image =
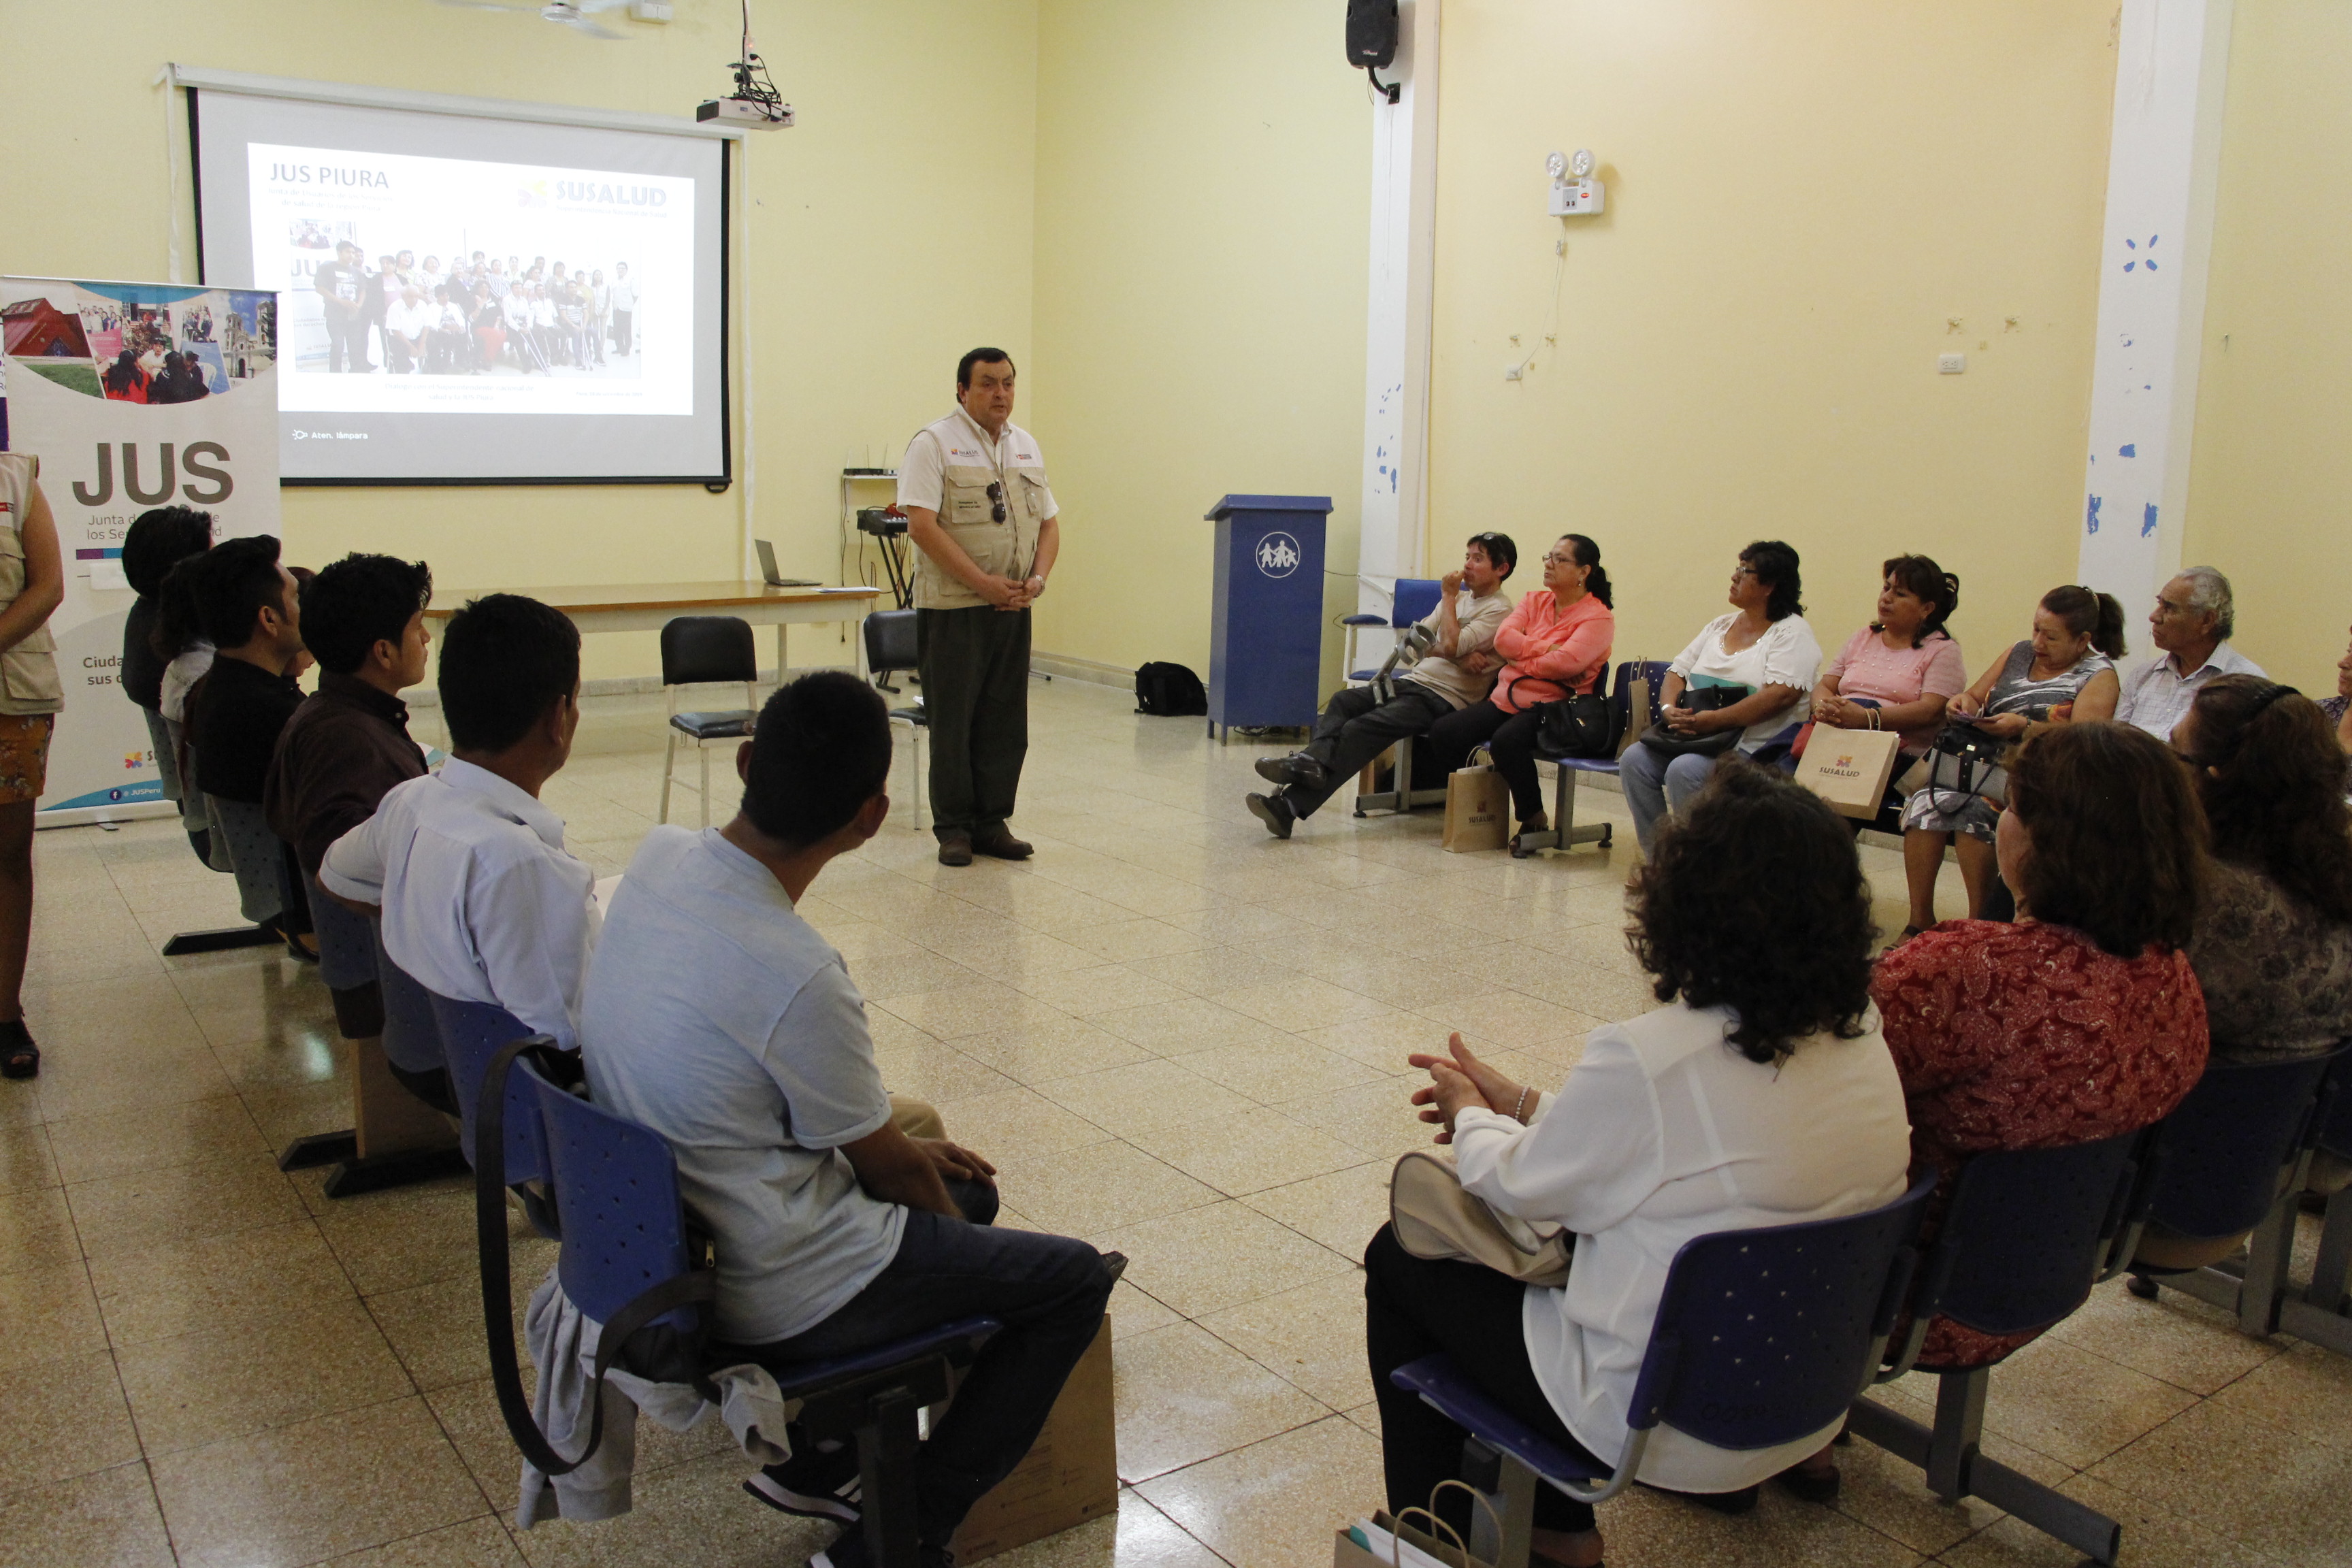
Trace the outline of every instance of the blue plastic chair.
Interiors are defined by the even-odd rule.
[[[2315,1134],[2333,1117],[2322,1117],[2320,1098],[2346,1048],[2340,1045],[2332,1052],[2287,1061],[2249,1064],[2214,1062],[2164,1123],[2163,1165],[2150,1205],[2147,1222],[2178,1237],[2221,1242],[2245,1237],[2248,1253],[2242,1270],[2217,1264],[2185,1271],[2160,1272],[2135,1266],[2131,1293],[2152,1300],[2165,1285],[2235,1313],[2242,1331],[2265,1336],[2278,1329],[2284,1279],[2292,1250],[2296,1199]]]
[[[1963,1166],[1909,1306],[1912,1325],[1892,1365],[1875,1380],[1888,1383],[1915,1368],[1932,1319],[1944,1316],[1984,1333],[2011,1334],[2045,1330],[2076,1310],[2100,1279],[2120,1270],[2149,1192],[2148,1159],[2158,1134],[2153,1128],[2059,1149],[1978,1153]],[[2114,1562],[2121,1530],[2114,1521],[1979,1454],[1990,1365],[1941,1373],[1933,1430],[1864,1397],[1853,1402],[1851,1431],[1922,1468],[1931,1489],[1945,1503],[1977,1495],[2101,1563]]]
[[[2243,1331],[2264,1336],[2277,1329],[2278,1289],[2293,1244],[2294,1199],[2315,1127],[2319,1091],[2346,1047],[2280,1063],[2210,1062],[2201,1079],[2163,1123],[2162,1164],[2149,1206],[2147,1222],[2179,1237],[2221,1243],[2245,1237],[2248,1254],[2242,1270],[2214,1265],[2186,1270],[2162,1271],[2134,1262],[2131,1292],[2151,1300],[2165,1285],[2235,1313]]]
[[[500,1050],[534,1034],[501,1006],[425,993],[439,1030],[453,1089],[461,1111],[460,1145],[467,1162],[478,1171],[477,1131],[485,1079]],[[509,1081],[504,1121],[504,1163],[507,1184],[522,1202],[534,1230],[551,1239],[560,1236],[560,1219],[548,1195],[549,1161],[540,1117],[529,1110],[528,1090]]]
[[[1394,583],[1391,615],[1355,614],[1341,618],[1339,623],[1346,630],[1345,663],[1350,683],[1360,684],[1372,680],[1378,673],[1376,667],[1360,667],[1357,640],[1366,627],[1387,626],[1400,641],[1405,631],[1435,610],[1443,589],[1440,580],[1399,578]]]
[[[1935,1182],[1925,1177],[1897,1200],[1865,1213],[1836,1219],[1713,1234],[1685,1243],[1671,1265],[1632,1399],[1627,1442],[1612,1468],[1601,1469],[1540,1436],[1495,1404],[1444,1354],[1427,1357],[1395,1369],[1390,1376],[1501,1457],[1502,1537],[1491,1560],[1500,1568],[1526,1568],[1538,1480],[1588,1504],[1609,1500],[1633,1483],[1651,1434],[1661,1421],[1701,1441],[1730,1449],[1755,1449],[1794,1441],[1835,1424],[1877,1366],[1917,1261],[1913,1243]]]
[[[707,1368],[708,1305],[716,1295],[709,1246],[689,1235],[672,1152],[661,1135],[562,1089],[541,1073],[532,1056],[555,1049],[551,1037],[539,1036],[511,1042],[496,1053],[485,1076],[476,1192],[481,1285],[494,1386],[510,1435],[529,1462],[551,1477],[577,1468],[601,1444],[602,1380],[615,1363],[663,1379],[697,1379]],[[915,1506],[918,1412],[950,1393],[950,1370],[1003,1325],[994,1319],[974,1316],[855,1354],[771,1371],[786,1398],[803,1402],[797,1426],[809,1442],[854,1436],[859,1445],[863,1489],[860,1504],[870,1555],[879,1568],[914,1568],[918,1561]],[[565,1296],[600,1327],[588,1440],[576,1458],[558,1454],[539,1427],[521,1386],[513,1330],[504,1195],[517,1120],[535,1121],[546,1153],[551,1191],[565,1220],[556,1272]]]
[[[1549,832],[1527,837],[1526,843],[1532,848],[1566,848],[1579,843],[1592,843],[1605,848],[1613,843],[1613,824],[1604,823],[1578,827],[1573,820],[1576,783],[1580,774],[1618,774],[1617,755],[1597,758],[1550,758],[1538,752],[1539,758],[1554,763],[1556,770]],[[1660,719],[1659,691],[1669,668],[1667,661],[1628,661],[1618,664],[1605,689],[1616,710],[1620,738],[1637,734]],[[1632,711],[1632,694],[1635,680],[1647,679],[1649,694],[1646,714],[1637,718]]]
[[[2352,1187],[2328,1195],[2319,1246],[2309,1284],[2300,1292],[2288,1294],[2284,1272],[2278,1279],[2280,1331],[2344,1355],[2352,1355],[2352,1317],[2346,1313],[2347,1291],[2352,1291]],[[2322,1089],[2321,1111],[2315,1117],[2312,1148],[2343,1160],[2352,1160],[2352,1054],[2339,1055]]]

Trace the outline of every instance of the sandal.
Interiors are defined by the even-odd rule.
[[[40,1053],[21,1019],[0,1025],[0,1078],[10,1079],[28,1079],[37,1075]]]

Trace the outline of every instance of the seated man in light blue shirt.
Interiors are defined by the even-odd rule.
[[[586,1073],[596,1103],[660,1131],[676,1152],[684,1200],[715,1237],[717,1336],[730,1355],[773,1365],[836,1357],[974,1314],[1001,1320],[922,1451],[918,1472],[917,1532],[925,1563],[940,1563],[962,1517],[1030,1448],[1070,1371],[1095,1338],[1120,1261],[1075,1239],[994,1227],[993,1166],[946,1140],[911,1138],[893,1120],[857,991],[841,957],[793,907],[827,861],[865,844],[883,825],[892,741],[882,699],[845,672],[803,676],[772,696],[737,760],[745,786],[741,811],[721,829],[656,826],[646,836],[614,900],[583,996],[581,1034]],[[824,1453],[796,1441],[793,1458],[746,1484],[757,1497],[788,1511],[852,1521],[840,1499],[857,1470],[854,1448]],[[816,1568],[867,1568],[865,1535],[853,1525],[813,1561]]]
[[[2212,679],[2228,674],[2264,675],[2261,668],[2228,645],[2234,629],[2233,596],[2228,578],[2212,566],[2190,567],[2163,584],[2149,619],[2156,657],[2125,675],[2115,717],[2167,742],[2195,700],[2197,690]]]
[[[385,792],[373,815],[333,842],[320,870],[320,884],[339,900],[381,918],[383,946],[394,963],[427,990],[453,999],[499,1005],[530,1029],[576,1049],[580,991],[596,938],[593,871],[564,848],[564,820],[538,798],[544,784],[567,762],[579,720],[579,633],[558,610],[521,595],[492,595],[472,602],[453,616],[444,636],[437,679],[454,755],[440,772],[408,780]]]

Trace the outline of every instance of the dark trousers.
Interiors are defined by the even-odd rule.
[[[1113,1284],[1096,1248],[1074,1238],[983,1226],[910,1209],[898,1251],[880,1275],[822,1323],[791,1339],[743,1350],[747,1357],[770,1366],[845,1355],[964,1317],[990,1315],[1005,1326],[980,1350],[948,1412],[921,1449],[917,1476],[918,1537],[925,1545],[944,1546],[972,1505],[1028,1454],[1069,1373],[1095,1339]]]
[[[1408,681],[1395,684],[1392,697],[1382,702],[1374,686],[1351,688],[1337,693],[1328,704],[1304,752],[1325,767],[1328,786],[1318,793],[1301,784],[1284,786],[1283,796],[1298,816],[1309,816],[1349,779],[1395,742],[1429,732],[1432,725],[1452,710],[1449,701],[1427,687]],[[1424,788],[1437,781],[1423,781]]]
[[[986,605],[954,609],[922,609],[918,612],[918,657],[927,719],[933,831],[941,841],[953,835],[982,837],[1003,827],[1013,815],[1027,744],[1026,706],[1032,619],[1030,611],[1009,612]]]
[[[358,313],[344,313],[330,303],[324,319],[329,339],[328,370],[331,373],[359,372],[370,368],[367,359],[367,321]]]
[[[1538,716],[1534,708],[1507,715],[1487,698],[1444,717],[1433,726],[1429,733],[1442,770],[1449,773],[1463,765],[1472,750],[1482,742],[1489,746],[1495,767],[1510,787],[1516,820],[1527,823],[1545,814],[1534,753]]]
[[[616,353],[625,357],[631,353],[633,310],[614,310],[612,314],[612,331]]]
[[[1393,1369],[1431,1354],[1444,1352],[1494,1402],[1573,1456],[1593,1457],[1566,1428],[1538,1385],[1526,1350],[1522,1317],[1524,1287],[1488,1268],[1463,1262],[1417,1259],[1401,1248],[1391,1227],[1383,1225],[1365,1251],[1369,1363],[1380,1414],[1387,1501],[1391,1514],[1406,1507],[1429,1507],[1432,1489],[1442,1480],[1459,1478],[1465,1430],[1389,1380]],[[1572,1533],[1595,1529],[1594,1511],[1547,1485],[1538,1485],[1535,1513],[1536,1527]],[[1435,1512],[1468,1538],[1471,1504],[1460,1492],[1449,1489]]]

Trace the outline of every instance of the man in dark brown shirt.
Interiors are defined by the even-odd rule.
[[[301,591],[302,630],[321,671],[317,690],[301,702],[278,739],[262,799],[272,830],[295,847],[305,875],[314,879],[329,847],[342,834],[373,816],[384,792],[425,772],[424,754],[406,731],[407,710],[398,693],[425,679],[429,639],[422,613],[432,591],[429,567],[384,555],[352,554],[322,569]]]
[[[321,975],[334,997],[340,1031],[354,1041],[383,1034],[373,934],[365,921],[315,889],[316,875],[328,849],[340,836],[373,816],[386,791],[425,772],[424,754],[406,731],[407,710],[398,694],[425,679],[429,639],[422,613],[432,594],[429,567],[384,555],[353,553],[326,567],[301,588],[300,606],[306,640],[321,668],[318,689],[303,700],[278,735],[262,795],[270,828],[295,851],[321,934]],[[397,1081],[439,1110],[454,1106],[435,1041],[402,1042],[421,1053],[412,1061],[384,1057]]]

